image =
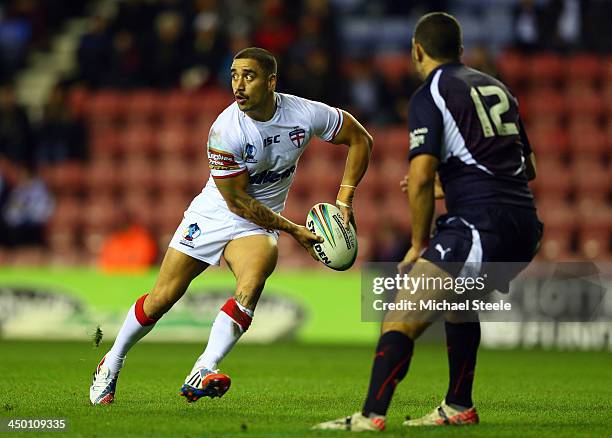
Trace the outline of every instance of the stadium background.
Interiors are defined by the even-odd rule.
[[[346,108],[367,124],[376,140],[372,166],[358,192],[355,207],[360,229],[360,260],[395,261],[410,239],[405,199],[397,187],[406,170],[408,135],[405,122],[408,98],[418,84],[411,71],[408,48],[415,19],[427,9],[446,8],[463,23],[467,63],[501,77],[518,97],[537,156],[540,177],[534,184],[540,213],[547,227],[541,257],[550,260],[610,259],[610,152],[612,148],[612,64],[610,31],[601,17],[609,16],[609,2],[536,2],[532,12],[521,11],[517,1],[377,2],[312,0],[299,2],[265,1],[116,1],[78,2],[16,0],[6,2],[0,11],[0,53],[2,57],[3,102],[9,101],[11,82],[20,108],[3,105],[0,153],[3,191],[25,184],[17,163],[32,164],[54,201],[44,204],[50,213],[44,246],[26,246],[33,233],[19,233],[21,240],[7,236],[0,258],[5,265],[97,266],[104,238],[129,221],[137,222],[150,231],[162,254],[188,203],[208,179],[204,150],[208,129],[220,111],[232,102],[227,71],[233,53],[243,46],[256,45],[270,49],[279,57],[279,90]],[[315,142],[303,156],[285,213],[300,222],[314,202],[334,200],[346,149]],[[291,238],[281,239],[281,268],[316,268]],[[5,202],[3,217],[11,234],[20,218]]]
[[[279,58],[279,90],[346,108],[364,122],[376,140],[371,165],[355,200],[360,249],[357,267],[346,273],[333,273],[318,265],[287,235],[280,239],[281,258],[267,295],[283,297],[283,305],[300,307],[302,324],[272,338],[291,336],[308,341],[370,341],[375,337],[376,325],[359,323],[359,266],[366,261],[398,261],[408,247],[410,228],[406,200],[398,185],[407,168],[408,134],[406,123],[408,98],[419,84],[411,68],[409,52],[411,31],[419,15],[430,10],[448,10],[463,24],[466,63],[503,79],[517,96],[538,161],[538,178],[532,185],[546,230],[539,261],[611,260],[612,36],[606,18],[612,15],[611,2],[601,1],[390,1],[335,0],[263,1],[228,0],[88,1],[81,2],[10,0],[0,5],[0,211],[0,286],[4,287],[0,321],[4,337],[82,338],[98,324],[106,326],[111,337],[127,305],[152,284],[156,266],[189,201],[201,190],[208,177],[205,155],[206,136],[214,119],[232,100],[227,72],[233,53],[252,44],[272,50]],[[344,166],[345,148],[314,141],[301,160],[285,211],[288,217],[301,223],[310,206],[321,201],[333,202]],[[230,293],[233,284],[230,273],[212,269],[195,282],[192,291]],[[206,326],[211,319],[191,314],[183,328]],[[57,296],[75,298],[78,303],[50,305]],[[99,314],[106,310],[116,312],[106,319]],[[444,212],[443,202],[437,202],[437,213]]]
[[[612,69],[612,2],[605,0],[422,0],[406,1],[384,0],[7,0],[0,2],[0,429],[5,418],[67,418],[74,436],[248,436],[307,436],[309,425],[355,411],[363,400],[378,324],[360,322],[360,266],[369,261],[398,261],[411,239],[407,203],[398,186],[407,168],[408,134],[406,115],[408,98],[417,86],[408,55],[411,32],[419,15],[430,10],[448,10],[463,24],[467,63],[502,78],[517,96],[538,161],[539,177],[532,186],[546,230],[538,262],[593,262],[611,269]],[[357,266],[345,273],[333,272],[312,261],[287,235],[280,238],[280,266],[268,282],[251,329],[222,366],[233,378],[233,388],[223,399],[186,405],[175,391],[201,348],[219,305],[232,291],[233,279],[227,269],[211,269],[195,281],[189,292],[145,340],[131,351],[114,407],[92,410],[86,395],[93,367],[110,344],[130,304],[153,284],[159,260],[189,200],[201,190],[208,177],[204,148],[208,129],[219,112],[232,101],[227,72],[233,52],[250,45],[266,46],[280,58],[279,90],[342,106],[364,121],[376,140],[371,165],[356,198],[360,253]],[[477,428],[444,430],[449,435],[544,437],[607,436],[610,432],[612,305],[597,323],[485,323],[474,396],[484,422]],[[421,416],[437,404],[446,388],[446,350],[439,331],[431,330],[431,343],[419,342],[409,377],[399,388],[390,413],[388,436],[406,436],[399,426],[405,415]],[[341,147],[314,142],[301,160],[287,206],[287,216],[301,223],[312,203],[334,199],[347,151]],[[90,337],[99,324],[104,334],[103,345],[93,349]],[[430,435],[429,431],[411,431],[411,435]]]

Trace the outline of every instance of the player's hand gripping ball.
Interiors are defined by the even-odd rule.
[[[323,237],[324,242],[315,244],[314,249],[320,262],[332,269],[340,271],[349,269],[354,263],[357,256],[358,246],[356,232],[352,223],[347,229],[344,225],[344,219],[342,213],[336,206],[326,203],[318,203],[311,208],[306,219],[306,226],[309,231],[318,236]]]

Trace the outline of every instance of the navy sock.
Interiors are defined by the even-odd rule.
[[[404,334],[398,331],[390,331],[382,335],[379,340],[377,347],[373,365],[367,398],[362,412],[365,417],[372,413],[379,415],[385,415],[390,404],[396,385],[404,378],[407,373],[414,346],[414,341]]]
[[[447,394],[445,399],[446,403],[466,407],[473,407],[472,394],[472,388],[476,363],[477,352],[480,342],[481,335],[480,322],[457,323],[456,324],[445,322],[446,339],[448,352],[449,374],[450,379]]]

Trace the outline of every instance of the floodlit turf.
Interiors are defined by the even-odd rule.
[[[352,413],[360,409],[366,389],[373,347],[313,346],[286,344],[267,346],[240,345],[224,363],[223,370],[233,377],[233,386],[222,399],[204,399],[189,405],[177,393],[201,347],[190,344],[140,344],[133,349],[119,380],[116,401],[113,406],[89,406],[88,389],[93,369],[108,345],[95,349],[84,343],[0,342],[0,416],[16,418],[42,418],[63,417],[68,419],[71,435],[93,437],[126,436],[187,437],[213,436],[266,437],[343,436],[345,432],[310,432],[309,427],[315,423]],[[612,436],[612,361],[609,353],[552,352],[538,351],[481,351],[476,377],[475,397],[483,423],[477,427],[406,430],[399,425],[405,415],[418,416],[433,408],[444,396],[447,372],[445,352],[443,346],[417,345],[409,376],[400,386],[390,412],[386,436],[521,436],[547,437]]]

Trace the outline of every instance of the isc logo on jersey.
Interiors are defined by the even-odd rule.
[[[319,203],[312,207],[307,217],[306,226],[313,234],[324,238],[324,242],[315,244],[313,247],[321,263],[333,269],[342,271],[350,268],[353,264],[357,255],[357,240],[355,230],[351,223],[348,229],[344,226],[342,213],[336,206],[325,203]]]
[[[276,134],[278,135],[271,136],[264,139],[264,147],[269,146],[275,143],[280,143],[280,134]]]

